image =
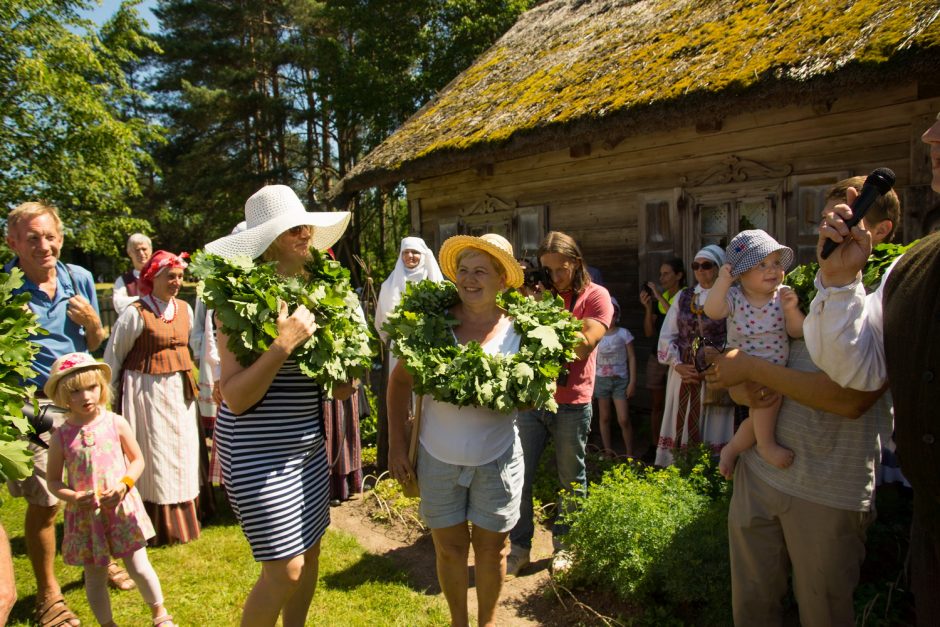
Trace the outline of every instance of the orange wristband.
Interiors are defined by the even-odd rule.
[[[125,476],[121,478],[120,482],[126,485],[128,493],[134,487],[135,483],[133,479],[128,476]]]

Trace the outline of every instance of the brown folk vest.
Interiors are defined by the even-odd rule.
[[[181,372],[186,380],[187,399],[195,397],[196,388],[192,373],[193,366],[188,347],[188,341],[190,330],[190,320],[189,311],[185,303],[177,300],[177,313],[172,322],[165,322],[141,300],[131,304],[140,314],[144,322],[144,329],[127,355],[121,369],[143,372],[149,374],[166,374]]]

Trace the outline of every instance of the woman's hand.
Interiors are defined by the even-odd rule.
[[[634,380],[631,380],[627,387],[626,394],[626,399],[630,399],[634,397],[636,389],[636,384]]]
[[[390,476],[394,479],[403,483],[411,480],[415,475],[415,471],[409,461],[407,451],[399,447],[390,446],[388,466]]]
[[[333,400],[344,401],[350,398],[357,388],[358,382],[357,380],[350,381],[339,383],[335,383],[333,389]]]
[[[677,373],[680,377],[683,383],[699,383],[703,378],[693,365],[680,363],[675,365],[674,368]]]
[[[641,290],[639,298],[641,303],[647,312],[651,312],[653,300],[650,291],[643,289],[645,290]]]
[[[289,353],[305,342],[311,337],[317,328],[314,314],[303,305],[298,306],[296,310],[288,317],[288,306],[286,302],[281,301],[277,322],[278,334],[276,341],[282,345]]]

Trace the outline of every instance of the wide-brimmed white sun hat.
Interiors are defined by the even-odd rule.
[[[513,254],[512,245],[502,236],[490,233],[478,237],[466,235],[458,235],[448,238],[443,244],[440,251],[439,258],[441,269],[444,275],[452,281],[456,282],[457,262],[461,252],[468,248],[473,248],[488,253],[505,269],[507,287],[518,288],[523,284],[524,275],[522,269]]]
[[[307,212],[293,189],[284,185],[269,185],[262,188],[247,200],[245,206],[246,229],[211,242],[205,246],[205,251],[227,258],[246,256],[252,259],[259,257],[280,234],[294,227],[308,225],[312,227],[311,246],[321,251],[325,251],[338,241],[344,232],[350,219],[350,212]]]

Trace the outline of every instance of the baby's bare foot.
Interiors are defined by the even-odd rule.
[[[794,455],[793,451],[774,442],[772,445],[763,446],[759,444],[756,447],[761,457],[769,463],[779,468],[783,469],[788,467],[793,463]]]

